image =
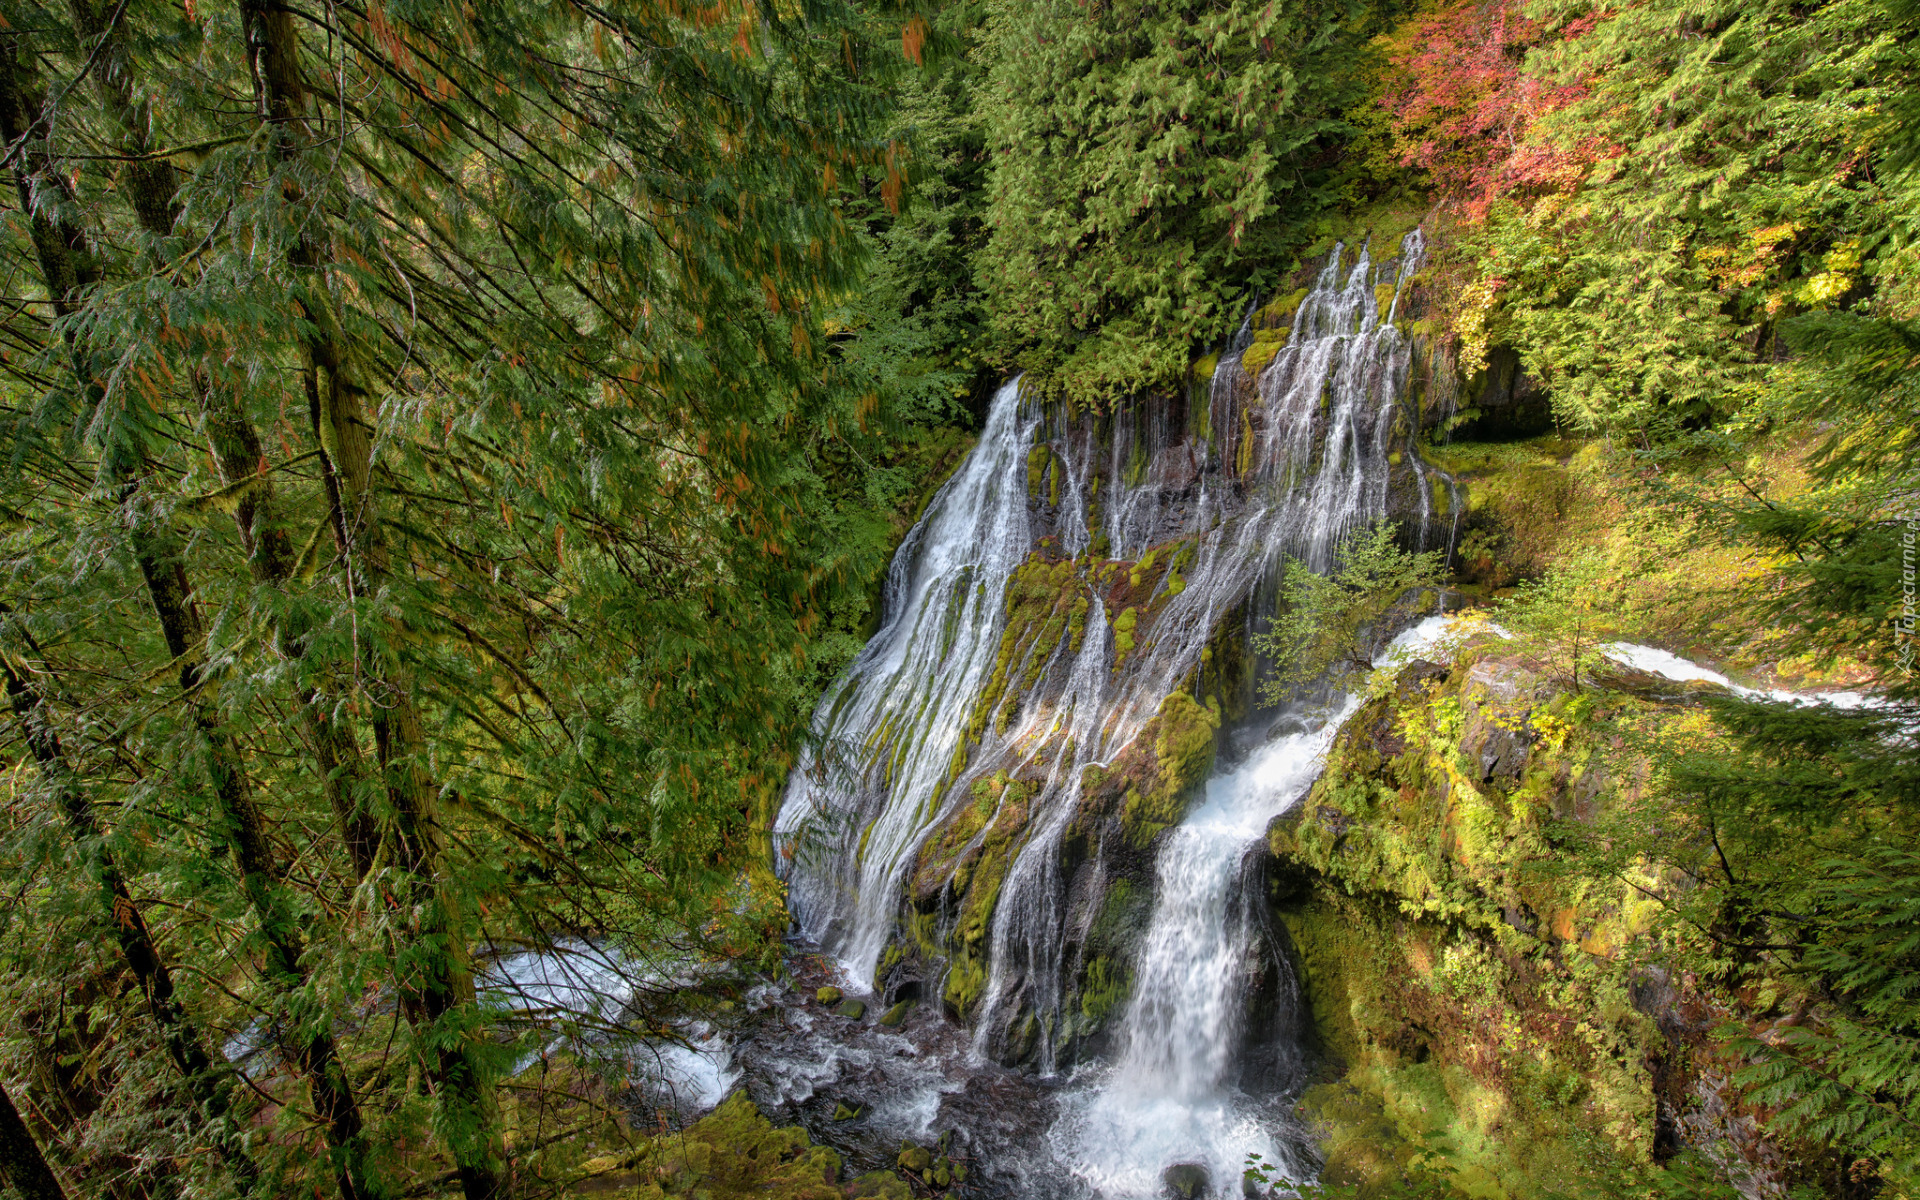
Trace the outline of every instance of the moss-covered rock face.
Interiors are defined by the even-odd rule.
[[[1158,833],[1183,819],[1191,800],[1211,772],[1220,722],[1219,704],[1203,705],[1185,692],[1173,692],[1163,702],[1155,722],[1152,746],[1157,770],[1144,788],[1137,786],[1127,790],[1121,823],[1130,844],[1142,848]]]
[[[1278,328],[1265,328],[1254,331],[1252,342],[1242,355],[1241,367],[1250,377],[1257,377],[1287,343],[1291,332],[1290,326],[1282,326]]]
[[[951,1018],[976,1018],[988,976],[989,933],[1009,871],[1027,843],[1044,780],[997,770],[979,777],[981,746],[1002,746],[1025,706],[1047,704],[1064,668],[1083,647],[1096,602],[1109,621],[1112,671],[1123,671],[1130,657],[1151,649],[1158,615],[1186,586],[1182,572],[1192,560],[1192,543],[1177,540],[1152,547],[1135,561],[1058,557],[1044,543],[1016,570],[1006,592],[1007,614],[992,675],[975,706],[951,772],[966,795],[935,802],[940,815],[923,838],[907,879],[908,911],[874,979],[888,1004],[937,993]],[[1133,943],[1144,924],[1154,836],[1183,817],[1192,796],[1211,771],[1223,701],[1244,708],[1247,687],[1242,613],[1235,610],[1185,687],[1164,697],[1156,714],[1109,764],[1090,769],[1071,794],[1077,807],[1060,850],[1068,872],[1092,865],[1118,900],[1109,904],[1092,895],[1071,931],[1073,976],[1054,1042],[1091,1037],[1108,1025],[1128,995]],[[1005,1032],[1012,1057],[1022,1042],[1025,1016],[1015,1015]],[[1038,746],[1021,743],[1019,762],[1044,762]]]
[[[1579,458],[1597,453],[1597,447],[1555,435],[1519,442],[1446,444],[1425,449],[1426,457],[1453,476],[1461,486],[1466,509],[1460,515],[1454,563],[1462,581],[1497,590],[1542,573],[1557,552],[1578,533],[1593,499],[1582,481]],[[1451,493],[1438,508],[1451,514]]]
[[[1330,1129],[1329,1168],[1344,1182],[1372,1186],[1404,1168],[1411,1148],[1438,1134],[1451,1140],[1475,1195],[1512,1195],[1577,1176],[1582,1162],[1645,1159],[1651,1151],[1654,1108],[1649,1080],[1630,1066],[1642,1059],[1655,1030],[1626,1001],[1626,973],[1601,951],[1633,936],[1631,904],[1623,894],[1597,894],[1556,874],[1546,826],[1556,808],[1574,808],[1592,746],[1583,743],[1593,701],[1551,692],[1522,662],[1483,659],[1450,673],[1419,664],[1402,674],[1399,688],[1362,708],[1339,740],[1325,775],[1301,807],[1270,830],[1270,847],[1287,872],[1319,884],[1280,911],[1299,952],[1306,995],[1326,1045],[1347,1068],[1342,1090],[1308,1097]],[[1556,936],[1553,918],[1566,912],[1587,928],[1569,939]]]
[[[1235,541],[1223,525],[1273,512],[1270,489],[1299,483],[1249,477],[1254,450],[1271,442],[1270,419],[1244,369],[1181,395],[1149,394],[1102,412],[1053,408],[1034,422],[1013,468],[1034,542],[1005,585],[997,643],[933,794],[914,796],[912,856],[899,874],[903,903],[875,970],[876,1015],[908,999],[939,1000],[953,1018],[977,1021],[991,968],[992,930],[1021,854],[1035,851],[1035,830],[1062,832],[1047,877],[1071,881],[1072,899],[1043,937],[1058,937],[1064,994],[1053,993],[1052,981],[1014,978],[996,996],[987,1040],[1002,1063],[1015,1059],[1030,1017],[1041,1016],[1038,1043],[1055,1063],[1064,1043],[1100,1037],[1129,996],[1136,925],[1105,914],[1134,908],[1106,898],[1149,893],[1154,841],[1182,818],[1210,770],[1220,728],[1245,715],[1253,690],[1245,643],[1250,585],[1243,573],[1201,557]],[[887,711],[862,741],[879,767],[870,786],[890,803],[899,760],[920,733],[917,714]],[[1315,274],[1310,271],[1253,316],[1254,343],[1273,349],[1285,344]],[[1105,701],[1120,722],[1088,724],[1089,644],[1106,653]],[[1416,473],[1405,448],[1387,466],[1401,486]],[[1191,607],[1191,586],[1239,589]],[[864,865],[871,837],[850,826],[846,838]],[[888,836],[890,867],[906,852],[903,838]],[[1202,650],[1199,613],[1215,623]],[[1411,435],[1404,422],[1389,431],[1398,446]],[[1181,613],[1178,631],[1165,627],[1169,610]],[[1303,420],[1325,427],[1328,420],[1303,409]],[[945,647],[958,645],[959,630],[948,628]]]
[[[1630,863],[1611,882],[1564,870],[1557,841],[1571,829],[1601,824],[1639,799],[1640,775],[1613,734],[1622,723],[1692,721],[1689,711],[1623,691],[1570,692],[1507,643],[1471,647],[1452,669],[1416,662],[1355,714],[1334,744],[1326,772],[1305,800],[1268,829],[1276,910],[1296,946],[1300,979],[1332,1077],[1303,1096],[1303,1109],[1325,1133],[1326,1182],[1357,1187],[1359,1196],[1390,1195],[1411,1172],[1439,1171],[1448,1190],[1481,1198],[1577,1192],[1589,1181],[1670,1155],[1676,1116],[1713,1074],[1707,1000],[1666,983],[1648,934],[1665,881],[1638,876]]]
[[[1075,958],[1078,963],[1064,1018],[1063,1039],[1083,1038],[1100,1030],[1127,999],[1133,947],[1150,910],[1151,858],[1146,849],[1156,835],[1179,820],[1211,771],[1220,721],[1220,702],[1215,696],[1203,703],[1182,690],[1167,696],[1158,714],[1107,768],[1092,768],[1083,782],[1080,804],[1061,849],[1069,864],[1115,873],[1106,892],[1089,910]],[[944,973],[940,994],[950,1015],[963,1020],[974,1015],[987,978],[987,937],[1006,875],[1025,841],[1034,784],[1001,774],[974,783],[972,799],[925,840],[913,874],[911,892],[924,917],[911,921],[911,936],[883,959],[881,986],[890,970],[912,958],[918,971]]]
[[[1303,286],[1279,295],[1256,313],[1253,323],[1257,330],[1285,332],[1290,329],[1294,316],[1309,294],[1309,287]]]

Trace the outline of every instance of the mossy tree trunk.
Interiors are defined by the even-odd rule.
[[[412,915],[401,980],[404,1008],[420,1039],[466,1200],[492,1200],[505,1195],[504,1148],[492,1086],[467,1027],[475,994],[465,955],[466,935],[450,882],[442,877],[442,852],[426,740],[408,674],[398,654],[368,654],[360,672],[368,693],[378,760],[391,808],[399,874],[389,903]],[[306,207],[298,185],[289,178],[282,186],[291,205],[313,217],[290,242],[289,261],[307,286],[293,298],[303,318],[303,373],[314,437],[321,449],[330,520],[349,597],[370,596],[386,582],[391,563],[373,481],[373,451],[359,351],[344,328],[329,292],[330,250],[314,230],[325,228],[322,209]],[[258,0],[243,0],[242,13],[258,113],[284,167],[314,149],[297,31],[290,13]],[[404,646],[409,635],[396,618],[387,631],[395,646]]]
[[[313,1005],[303,958],[306,942],[271,838],[268,818],[259,805],[242,753],[219,715],[217,682],[204,671],[205,634],[185,566],[185,546],[156,516],[143,481],[154,470],[143,447],[147,434],[125,413],[104,415],[111,426],[101,464],[103,477],[125,515],[128,540],[177,674],[180,692],[205,751],[205,768],[219,809],[218,826],[230,846],[267,952],[269,972],[282,999],[278,1035],[289,1057],[307,1078],[315,1109],[326,1128],[342,1200],[377,1194],[366,1175],[362,1120],[334,1042],[329,1014]],[[22,203],[34,213],[35,245],[44,284],[57,314],[68,318],[76,312],[82,290],[100,281],[88,233],[62,219],[46,218],[32,203],[32,186],[21,172]],[[174,207],[162,181],[150,171],[135,174],[134,202],[143,224],[170,220]],[[90,31],[91,14],[82,3],[74,6],[82,26],[77,32],[126,77],[126,64],[111,30]],[[105,401],[84,346],[70,333],[66,341],[76,380],[95,406]],[[5,104],[9,140],[32,137],[16,82]],[[44,173],[35,183],[58,188]],[[109,85],[109,94],[131,101]]]

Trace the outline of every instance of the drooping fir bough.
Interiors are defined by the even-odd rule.
[[[824,536],[809,447],[884,419],[875,396],[834,366],[817,316],[854,278],[859,246],[837,210],[843,187],[898,188],[898,149],[879,140],[882,84],[905,60],[897,35],[834,5],[170,4],[79,0],[0,8],[0,164],[15,185],[5,230],[0,657],[11,707],[3,946],[55,1017],[5,1027],[8,1094],[71,1040],[88,1063],[85,1104],[23,1108],[52,1168],[114,1194],[502,1195],[573,1171],[569,1132],[618,1130],[586,1058],[533,1084],[511,1073],[566,1020],[512,1009],[475,981],[494,947],[613,939],[668,976],[760,952],[775,929],[749,819],[767,803],[798,730],[797,678],[820,616],[870,577],[872,546]],[[689,993],[641,988],[637,1026],[663,1036]]]

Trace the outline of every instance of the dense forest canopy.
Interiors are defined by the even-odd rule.
[[[1470,391],[1500,346],[1547,390],[1559,429],[1604,444],[1617,476],[1674,541],[1713,542],[1765,565],[1713,600],[1781,653],[1860,666],[1884,703],[1848,713],[1726,700],[1700,737],[1646,748],[1663,814],[1565,841],[1567,868],[1612,877],[1654,861],[1699,881],[1672,915],[1675,957],[1728,985],[1807,997],[1833,1015],[1749,1044],[1743,1085],[1858,1195],[1911,1196],[1920,1172],[1920,791],[1910,610],[1920,348],[1920,10],[1907,0],[1596,5],[1565,0],[1190,0],[536,4],[7,1],[0,8],[0,165],[8,174],[0,360],[0,664],[9,704],[0,944],[0,1170],[19,1196],[547,1196],[589,1174],[620,1084],[594,1055],[529,1071],[545,1049],[586,1038],[670,1039],[745,970],[777,964],[788,922],[765,831],[820,691],[873,629],[885,560],[1003,377],[1095,411],[1187,392],[1238,325],[1341,234],[1424,225],[1446,240],[1426,279],[1450,317],[1423,332]],[[612,1028],[513,1007],[475,981],[498,952],[593,937],[646,965],[639,1014]],[[1611,1180],[1615,1195],[1721,1186],[1677,1172]],[[1428,562],[1368,576],[1429,584]]]

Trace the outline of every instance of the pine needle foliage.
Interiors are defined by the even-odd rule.
[[[1324,679],[1335,686],[1371,668],[1370,637],[1390,611],[1410,594],[1437,587],[1445,577],[1442,551],[1410,553],[1397,546],[1394,525],[1385,522],[1351,534],[1336,552],[1331,570],[1321,574],[1297,559],[1286,560],[1279,588],[1280,608],[1265,630],[1252,636],[1254,650],[1274,660],[1273,676],[1262,683],[1262,699],[1268,703],[1280,703],[1297,687]]]
[[[1751,1011],[1721,1031],[1742,1064],[1734,1079],[1781,1133],[1798,1139],[1806,1158],[1833,1163],[1888,1194],[1908,1194],[1920,1183],[1920,889],[1920,761],[1913,736],[1920,714],[1913,645],[1915,435],[1913,382],[1920,355],[1908,258],[1916,228],[1913,171],[1898,169],[1907,136],[1880,140],[1881,188],[1891,220],[1857,290],[1840,301],[1781,321],[1780,339],[1795,357],[1769,371],[1735,421],[1657,446],[1645,456],[1655,469],[1679,460],[1718,464],[1733,486],[1704,488],[1654,481],[1649,492],[1775,564],[1751,598],[1756,611],[1782,635],[1782,650],[1820,663],[1842,658],[1873,671],[1874,704],[1857,707],[1726,698],[1712,705],[1717,737],[1647,747],[1662,780],[1654,833],[1624,831],[1611,853],[1637,855],[1692,882],[1672,899],[1683,962],[1728,987],[1755,989]],[[1749,466],[1749,449],[1784,431],[1819,430],[1807,459],[1808,481],[1788,491]]]
[[[1518,348],[1529,372],[1551,388],[1559,417],[1573,427],[1636,437],[1728,419],[1754,400],[1770,362],[1782,355],[1781,323],[1794,315],[1846,307],[1908,249],[1897,214],[1906,209],[1905,186],[1883,167],[1910,136],[1894,114],[1906,111],[1917,78],[1911,6],[1880,0],[1831,0],[1817,5],[1660,3],[1597,11],[1587,4],[1541,2],[1526,10],[1547,32],[1507,87],[1517,108],[1533,95],[1555,96],[1508,148],[1459,152],[1491,163],[1482,174],[1522,180],[1468,238],[1499,301],[1492,334]],[[1458,201],[1486,205],[1484,190]]]
[[[1181,377],[1194,342],[1222,335],[1245,288],[1271,285],[1335,194],[1323,155],[1346,131],[1336,109],[1358,82],[1340,69],[1354,56],[1365,5],[1340,3],[1266,4],[1242,0],[1164,5],[1125,0],[1086,3],[994,3],[982,48],[992,66],[982,107],[993,162],[988,207],[991,238],[980,259],[979,276],[1002,352],[1033,374],[1034,387],[1057,387],[1089,403]]]
[[[872,439],[895,419],[879,389],[832,353],[822,315],[857,282],[866,251],[841,210],[849,186],[899,202],[901,149],[887,139],[886,81],[910,63],[899,31],[920,16],[874,17],[831,3],[175,5],[0,5],[0,114],[14,209],[1,236],[12,296],[4,321],[0,652],[14,717],[6,752],[16,774],[3,853],[17,890],[10,951],[45,921],[101,956],[31,958],[54,994],[88,995],[86,1020],[10,1029],[8,1080],[65,1036],[108,1064],[88,1079],[72,1126],[41,1130],[56,1161],[98,1172],[112,1194],[507,1194],[510,1179],[564,1181],[575,1160],[500,1087],[531,1048],[580,1046],[581,1017],[528,1011],[484,985],[496,949],[584,940],[623,948],[636,971],[635,1028],[670,1040],[694,980],[768,954],[784,923],[756,829],[804,729],[799,687],[822,615],[859,601],[884,549],[884,528],[841,537],[814,460],[822,442]],[[553,1111],[591,1112],[583,1092]]]

